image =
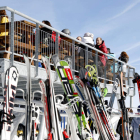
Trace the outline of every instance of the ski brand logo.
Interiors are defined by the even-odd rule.
[[[16,71],[13,71],[12,78],[13,76],[14,81],[16,81],[17,75]]]
[[[66,73],[68,77],[68,80],[73,80],[72,74],[70,68],[65,68]]]

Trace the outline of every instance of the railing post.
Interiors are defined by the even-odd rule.
[[[75,70],[75,42],[76,41],[72,40],[72,69]],[[75,73],[76,72],[72,71],[72,74],[75,75]]]
[[[98,71],[98,52],[96,50],[95,61],[96,67],[97,69],[97,73]]]
[[[104,87],[106,87],[106,69],[107,63],[106,61],[106,66],[104,68]]]
[[[58,39],[59,39],[57,31],[56,33],[55,46],[55,54],[59,55],[59,43]]]
[[[36,71],[35,77],[38,76],[38,53],[39,47],[38,49],[39,43],[39,37],[40,39],[39,34],[39,25],[40,24],[36,23],[36,34],[35,38],[36,36],[35,41],[35,61],[36,59],[35,63]]]
[[[130,109],[132,106],[133,102],[133,98],[131,95],[130,97]],[[135,95],[135,88],[136,90],[135,86],[136,86],[134,82],[133,84],[133,94],[134,92],[133,97]],[[135,74],[135,69],[133,69],[133,77]]]
[[[127,78],[128,82],[128,86],[130,87],[130,83],[129,80],[130,74],[129,76],[130,69],[128,65],[128,80]],[[128,89],[128,96],[129,94],[129,87]]]
[[[134,107],[132,106],[133,102],[133,98],[134,97],[130,96],[130,108]]]
[[[11,51],[10,58],[10,65],[12,66],[14,62],[14,12],[11,12],[11,30],[10,35],[11,39],[10,44],[10,53]]]
[[[115,58],[113,61],[113,81],[115,81]]]
[[[88,47],[86,45],[85,57],[85,66],[88,65]]]

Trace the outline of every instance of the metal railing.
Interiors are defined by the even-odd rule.
[[[71,56],[72,60],[72,68],[74,73],[77,74],[79,71],[81,67],[86,67],[84,66],[88,64],[93,65],[95,64],[97,66],[99,77],[101,82],[104,82],[104,85],[109,84],[113,84],[113,83],[115,79],[115,73],[116,73],[122,70],[126,65],[126,70],[124,73],[126,78],[125,83],[124,81],[125,86],[133,87],[134,89],[134,96],[135,94],[135,87],[133,83],[132,85],[132,78],[130,81],[130,77],[131,77],[133,77],[135,72],[135,68],[113,57],[108,54],[106,54],[101,51],[86,44],[82,42],[77,40],[74,38],[59,31],[32,18],[19,12],[8,7],[0,7],[0,10],[6,10],[10,12],[11,14],[12,15],[8,16],[10,22],[1,23],[0,26],[0,32],[5,32],[4,36],[0,36],[0,54],[10,54],[10,58],[11,66],[15,60],[22,62],[23,61],[22,56],[23,58],[23,54],[28,54],[27,55],[30,59],[34,54],[35,56],[34,63],[31,65],[35,65],[37,74],[38,74],[38,67],[41,67],[38,62],[41,62],[39,56],[44,55],[49,57],[50,54],[58,54],[61,60],[65,58],[65,56]],[[16,21],[16,16],[18,16],[24,18],[24,20]],[[78,46],[80,44],[84,46],[84,48]],[[41,29],[40,26],[44,27],[45,29],[44,31],[42,27]],[[8,56],[3,56],[8,59]],[[102,55],[106,56],[106,58],[102,56]],[[130,72],[131,73],[133,74],[130,76]],[[108,57],[110,58],[108,60],[107,57]],[[87,50],[92,49],[89,51]]]

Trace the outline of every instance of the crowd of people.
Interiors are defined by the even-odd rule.
[[[111,56],[109,49],[110,51],[110,49],[106,47],[105,42],[101,37],[97,37],[96,40],[96,45],[94,41],[94,35],[92,33],[86,32],[83,37],[79,36],[77,37],[77,41],[78,40],[88,45],[93,48],[95,48],[103,52],[103,53],[110,54]],[[54,48],[53,42],[54,43],[55,43],[56,35],[57,34],[53,31],[45,27],[41,26],[40,27],[40,43],[46,44],[50,46],[48,47],[52,49],[52,47]],[[9,22],[9,20],[5,10],[0,10],[0,23],[5,23]],[[76,44],[77,47],[74,49],[77,49],[81,56],[82,55],[85,59],[85,54],[84,50],[86,49],[84,45],[79,43],[80,44]],[[101,66],[105,66],[106,64],[106,60],[108,59],[105,55],[101,54],[99,56],[99,65]],[[8,44],[7,43],[5,47],[5,43],[3,43],[3,40],[0,40],[0,48],[6,48],[7,51],[10,51],[10,48]],[[53,27],[52,26],[50,22],[46,20],[43,20],[42,23],[47,25],[51,27]],[[72,34],[71,33],[68,29],[63,29],[62,32],[68,35]],[[0,35],[1,36],[7,35],[9,33],[7,32],[1,32]],[[3,57],[8,59],[10,58],[10,54],[8,54]],[[61,38],[61,34],[58,39],[58,43],[60,44]],[[128,60],[126,61],[120,57],[119,58],[119,59],[126,62],[127,64]],[[92,53],[92,49],[90,48],[88,48],[88,51]],[[91,55],[89,55],[89,58],[94,57]],[[129,60],[129,58],[125,51],[125,54],[128,58]],[[48,37],[48,33],[50,36],[52,37]],[[44,33],[47,33],[47,38],[46,35]],[[82,48],[81,50],[79,49]]]

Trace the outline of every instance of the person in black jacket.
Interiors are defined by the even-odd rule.
[[[41,26],[40,27],[40,42],[44,44],[48,44],[49,43],[48,39],[51,38],[52,32],[53,31],[45,27]],[[49,21],[45,20],[43,20],[42,23],[43,23],[51,27],[52,27],[51,23]]]

